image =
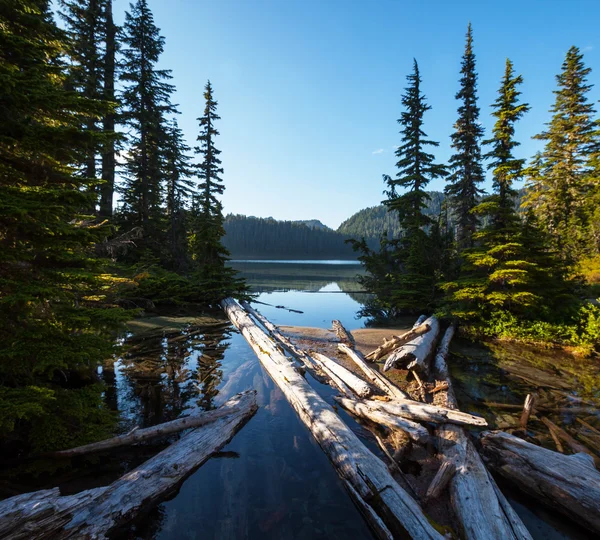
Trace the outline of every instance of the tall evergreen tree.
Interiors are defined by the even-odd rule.
[[[484,181],[480,143],[484,131],[479,122],[479,108],[477,104],[477,77],[471,24],[469,22],[465,51],[462,61],[461,68],[460,90],[456,95],[456,99],[460,100],[461,104],[458,109],[458,119],[455,125],[455,132],[451,135],[454,152],[450,160],[450,173],[446,190],[451,202],[457,229],[456,239],[459,250],[473,247],[473,236],[477,227],[477,217],[473,212],[481,192],[479,185]]]
[[[557,77],[558,89],[554,91],[556,99],[550,111],[553,115],[547,130],[534,137],[547,143],[531,169],[526,205],[534,210],[541,224],[555,241],[563,259],[568,265],[588,252],[587,237],[590,217],[586,201],[591,190],[589,158],[598,147],[598,132],[593,119],[595,111],[587,96],[592,86],[586,82],[591,69],[584,65],[583,56],[579,49],[573,46],[568,51],[560,73]]]
[[[111,330],[117,326],[123,315],[120,310],[103,309],[107,291],[106,282],[96,275],[97,267],[92,258],[93,245],[102,230],[87,227],[80,210],[88,206],[94,198],[86,178],[75,175],[71,164],[82,162],[97,136],[95,131],[82,127],[81,118],[96,117],[106,112],[101,104],[66,89],[66,67],[61,60],[68,52],[66,36],[52,21],[47,0],[9,0],[0,4],[0,182],[0,433],[15,431],[14,440],[49,448],[98,437],[103,421],[101,389],[84,385],[76,374],[91,370],[112,353]]]
[[[165,149],[167,192],[167,214],[168,220],[167,233],[170,249],[170,265],[174,270],[183,271],[188,267],[188,244],[186,220],[186,204],[191,196],[192,182],[190,178],[192,174],[189,152],[190,148],[185,144],[182,131],[174,117],[167,127]]]
[[[169,100],[174,88],[167,81],[171,79],[170,70],[157,70],[156,65],[164,49],[164,38],[160,34],[146,0],[137,0],[135,4],[130,4],[130,11],[126,13],[123,35],[123,59],[120,77],[125,86],[122,96],[123,108],[122,117],[129,129],[129,149],[125,164],[126,180],[121,190],[123,202],[122,213],[127,225],[143,227],[147,246],[151,242],[157,250],[160,245],[163,193],[165,177],[164,145],[165,139],[165,116],[176,111]]]

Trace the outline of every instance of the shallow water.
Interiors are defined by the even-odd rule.
[[[216,407],[237,392],[250,388],[257,389],[259,411],[222,451],[185,480],[179,491],[121,534],[125,538],[303,539],[322,538],[372,538],[371,534],[328,461],[278,389],[274,385],[241,335],[225,322],[208,327],[185,327],[196,332],[192,337],[183,337],[182,330],[170,329],[167,335],[141,341],[132,335],[130,353],[100,371],[107,385],[105,402],[119,414],[121,432],[173,419],[184,413]],[[476,344],[456,339],[450,362],[461,408],[485,415],[493,426],[508,427],[516,422],[521,411],[489,406],[489,402],[521,405],[526,394],[534,390],[545,404],[562,410],[548,416],[576,435],[575,414],[569,414],[568,408],[586,406],[586,415],[580,416],[600,429],[598,385],[600,370],[588,361],[578,361],[561,352],[538,350],[510,344]],[[259,294],[257,308],[275,324],[330,327],[332,319],[340,319],[349,330],[363,327],[365,320],[355,317],[364,296],[355,278],[361,266],[345,262],[331,263],[258,262],[234,262]],[[30,489],[60,485],[65,494],[111,482],[155,453],[162,447],[148,446],[61,463],[41,463],[17,480]],[[586,533],[503,486],[535,538],[587,538]],[[544,426],[534,418],[531,423],[531,434],[551,448]],[[330,402],[334,391],[313,381],[315,387]],[[343,418],[362,437],[364,430],[342,411]],[[377,453],[371,439],[365,438],[367,445]]]

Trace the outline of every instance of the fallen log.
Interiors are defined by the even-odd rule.
[[[403,367],[407,369],[413,369],[427,376],[430,370],[430,359],[434,352],[435,345],[439,335],[440,329],[439,323],[436,317],[430,317],[424,322],[431,328],[428,332],[417,337],[411,341],[395,349],[385,362],[384,371],[394,368]]]
[[[443,454],[445,459],[455,463],[457,469],[450,479],[449,488],[451,503],[465,538],[476,540],[486,540],[491,538],[514,539],[530,539],[531,537],[521,520],[502,494],[483,463],[479,455],[464,428],[454,425],[445,424],[436,430],[439,442],[439,451]],[[454,327],[450,326],[446,331],[435,356],[434,365],[436,379],[444,380],[447,384],[447,408],[458,410],[458,404],[449,373],[447,359],[450,343],[454,333]]]
[[[135,444],[155,438],[161,437],[188,429],[202,426],[215,421],[234,412],[230,407],[223,407],[215,410],[203,412],[171,421],[147,428],[141,429],[136,429],[126,434],[75,448],[54,452],[48,455],[48,457],[61,458],[66,458],[98,452],[114,448]]]
[[[414,441],[420,444],[425,444],[429,438],[429,433],[426,428],[419,424],[405,418],[394,415],[382,410],[377,410],[370,407],[367,403],[346,398],[342,398],[334,397],[335,401],[339,403],[342,407],[356,416],[367,419],[377,424],[380,424],[391,429],[399,430],[404,432]]]
[[[235,396],[224,405],[231,413],[208,425],[192,430],[181,439],[135,469],[127,473],[109,486],[85,491],[75,495],[60,496],[59,488],[17,496],[0,502],[0,538],[23,539],[30,540],[46,538],[58,539],[69,538],[106,538],[110,533],[153,505],[166,495],[171,494],[183,480],[226,444],[257,410],[255,392],[251,391]]]
[[[456,471],[456,464],[454,460],[445,459],[442,463],[436,474],[428,487],[425,497],[426,500],[437,498],[446,488],[450,482]]]
[[[361,498],[357,503],[374,532],[381,538],[398,537],[409,535],[414,538],[442,538],[429,522],[419,506],[394,480],[384,463],[371,453],[351,430],[342,421],[331,406],[295,370],[289,359],[275,347],[264,332],[256,325],[245,311],[232,298],[221,301],[222,308],[253,349],[265,369],[282,392],[328,457],[338,473],[350,487],[351,496]]]
[[[524,405],[522,414],[520,420],[520,425],[521,429],[526,429],[529,418],[533,410],[535,403],[535,397],[531,394],[527,394]]]
[[[313,352],[312,356],[319,366],[328,374],[332,373],[344,382],[351,390],[355,394],[360,397],[369,397],[372,393],[372,389],[365,381],[344,367],[333,360],[322,354],[317,352]]]
[[[484,432],[481,438],[486,463],[499,474],[512,482],[522,490],[547,505],[555,509],[598,534],[600,533],[600,474],[595,468],[590,455],[580,453],[568,456],[537,446],[504,432]]]
[[[568,433],[546,417],[541,417],[541,421],[547,426],[550,431],[555,433],[559,438],[566,442],[574,453],[584,453],[590,455],[596,466],[600,466],[600,458],[585,446],[577,441]]]
[[[450,423],[458,425],[487,426],[487,422],[484,418],[459,411],[440,407],[433,405],[406,399],[397,399],[392,401],[387,401],[365,400],[360,401],[370,413],[383,412],[388,414],[410,419],[415,421],[439,424]],[[349,400],[345,398],[336,399],[344,408],[357,406],[353,400]]]
[[[341,343],[345,344],[355,349],[356,344],[354,338],[350,332],[348,332],[339,320],[332,320],[332,326],[333,330],[336,334]]]
[[[417,337],[426,333],[430,330],[430,326],[422,323],[400,336],[393,336],[391,340],[385,341],[381,346],[367,354],[365,357],[366,360],[374,362],[391,352],[398,347],[416,338]]]
[[[398,388],[385,377],[380,374],[369,366],[360,352],[344,344],[338,344],[338,349],[346,354],[363,372],[371,383],[392,398],[396,398],[407,399],[409,396],[404,392]]]

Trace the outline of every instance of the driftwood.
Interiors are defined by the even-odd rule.
[[[335,398],[344,408],[356,407],[357,403],[361,403],[365,409],[372,413],[377,413],[381,412],[421,422],[425,422],[437,424],[450,423],[460,425],[487,426],[487,422],[484,418],[466,413],[416,401],[403,399],[403,400],[398,399],[391,401],[364,400],[360,401],[350,400],[346,398]]]
[[[430,326],[426,324],[421,323],[400,336],[393,336],[391,340],[387,340],[378,348],[365,355],[365,360],[374,362],[391,352],[398,347],[416,338],[417,337],[426,333],[430,330]]]
[[[402,417],[387,412],[383,410],[379,410],[369,406],[366,402],[358,401],[346,398],[338,398],[333,398],[345,409],[355,415],[386,427],[392,429],[403,431],[414,441],[420,444],[425,444],[429,438],[429,434],[426,428],[417,423]]]
[[[591,456],[596,466],[600,466],[600,458],[585,446],[577,441],[568,433],[546,417],[542,417],[541,420],[548,428],[552,434],[552,431],[559,438],[566,442],[574,453],[584,453]]]
[[[188,416],[147,428],[133,430],[127,434],[90,444],[66,450],[58,451],[49,455],[49,457],[60,457],[65,458],[88,454],[106,450],[122,446],[130,445],[182,431],[186,429],[199,427],[215,421],[234,412],[231,408],[225,407],[219,409],[200,413]]]
[[[531,539],[530,535],[523,523],[498,488],[494,480],[489,473],[465,430],[459,426],[446,424],[435,430],[439,440],[439,449],[446,459],[455,462],[457,472],[450,478],[449,489],[451,502],[465,538],[476,540],[486,540],[491,538],[514,539]],[[435,357],[434,364],[436,379],[445,380],[448,386],[447,395],[447,408],[458,410],[458,405],[449,373],[447,359],[450,343],[454,333],[454,327],[450,326],[445,332]]]
[[[552,507],[600,535],[600,474],[594,467],[593,461],[589,455],[580,453],[568,456],[534,445],[505,432],[484,432],[481,439],[485,460],[496,472],[514,483],[521,489],[545,504]]]
[[[426,500],[435,499],[444,491],[452,479],[456,471],[456,465],[455,461],[446,459],[442,463],[436,474],[428,487],[425,497]]]
[[[529,418],[533,410],[535,403],[535,396],[529,393],[526,397],[524,405],[522,414],[520,420],[520,425],[521,429],[526,429]]]
[[[363,380],[347,369],[321,353],[313,352],[311,355],[317,363],[326,374],[334,374],[337,378],[342,380],[345,385],[350,388],[352,392],[360,397],[369,397],[372,393],[371,387]]]
[[[407,399],[409,396],[404,392],[398,388],[385,377],[368,365],[360,352],[351,348],[343,343],[338,344],[338,349],[346,354],[363,372],[371,383],[390,397],[393,398]]]
[[[417,337],[411,341],[395,349],[385,362],[384,371],[394,368],[403,367],[407,369],[413,369],[420,372],[425,376],[429,374],[429,366],[439,334],[440,328],[438,320],[434,317],[430,317],[423,323],[431,327],[428,332]]]
[[[350,332],[348,332],[339,320],[332,320],[332,326],[333,330],[336,334],[341,343],[343,343],[355,349],[356,344],[354,338]]]
[[[221,305],[232,322],[248,342],[275,383],[281,390],[345,482],[351,495],[355,499],[365,518],[380,538],[398,537],[408,535],[414,538],[442,538],[440,534],[433,528],[417,503],[394,480],[384,463],[371,453],[351,430],[342,421],[331,406],[322,398],[294,368],[289,359],[277,349],[268,337],[232,298],[222,300]]]
[[[126,474],[109,486],[85,491],[76,495],[60,496],[58,488],[20,495],[0,502],[0,538],[32,540],[46,538],[58,539],[69,538],[99,539],[105,538],[113,531],[175,490],[184,479],[208,459],[215,452],[221,449],[257,410],[255,392],[251,391],[233,397],[223,406],[231,412],[207,426],[195,429],[148,461]]]

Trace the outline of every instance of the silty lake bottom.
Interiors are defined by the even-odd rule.
[[[135,426],[146,427],[197,411],[216,407],[236,393],[251,388],[257,390],[259,410],[228,445],[185,480],[178,491],[116,536],[122,538],[177,539],[299,539],[374,538],[347,494],[330,463],[267,374],[242,336],[226,321],[200,317],[163,317],[138,320],[137,331],[124,336],[131,352],[99,368],[99,376],[106,382],[105,401],[120,416],[119,432],[127,432]],[[462,410],[484,415],[492,427],[502,428],[516,424],[520,411],[485,405],[491,403],[522,404],[528,392],[535,392],[540,400],[560,411],[547,416],[576,435],[576,415],[600,429],[599,369],[594,362],[576,359],[560,351],[546,351],[520,345],[501,343],[476,344],[458,339],[453,343],[450,364]],[[364,327],[366,321],[355,316],[366,297],[356,280],[360,265],[345,261],[231,261],[258,294],[258,309],[275,324],[330,328],[332,319],[339,319],[350,330]],[[107,484],[151,457],[163,446],[150,445],[64,461],[40,461],[2,472],[0,483],[25,492],[59,485],[65,494]],[[533,535],[539,539],[590,538],[590,534],[500,483],[501,487]],[[341,410],[342,417],[374,453],[382,455],[367,431]],[[154,337],[141,340],[139,329],[156,323],[166,325],[161,329],[146,332]],[[330,387],[310,381],[331,404],[334,392]],[[548,433],[539,442],[553,449]],[[286,306],[303,313],[291,312],[274,306]]]

